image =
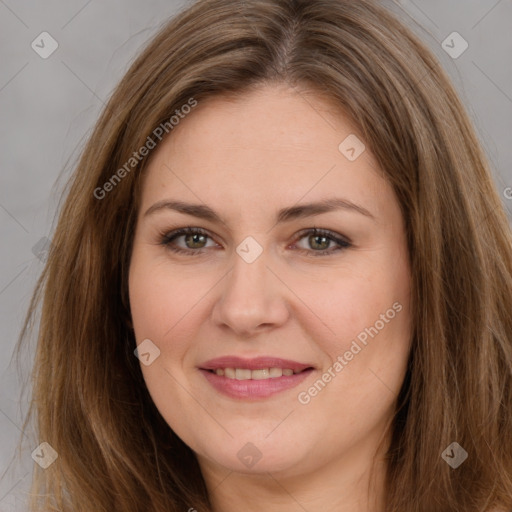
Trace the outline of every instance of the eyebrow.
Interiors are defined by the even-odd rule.
[[[375,221],[376,219],[368,210],[361,206],[346,199],[338,198],[329,198],[321,201],[303,204],[284,208],[279,211],[276,216],[275,223],[277,224],[342,209],[359,213]],[[144,217],[148,216],[162,210],[172,210],[216,223],[221,223],[226,224],[220,215],[207,205],[201,204],[195,204],[165,199],[154,204],[145,212]]]

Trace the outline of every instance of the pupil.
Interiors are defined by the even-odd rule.
[[[317,244],[316,243],[316,240],[322,240],[326,241],[328,239],[324,236],[320,236],[316,235],[315,237],[315,235],[312,237],[314,241],[315,241],[313,245]],[[321,242],[320,243],[321,245]]]
[[[324,245],[323,249],[324,247],[325,249],[325,244],[326,240],[328,245],[328,243],[327,239],[325,236],[313,235],[309,238],[313,240],[313,246],[317,245],[317,243],[320,245]],[[193,244],[200,243],[199,238],[204,236],[205,235],[197,234],[191,234],[193,235],[188,235],[189,239],[192,238],[192,242]]]
[[[193,241],[192,243],[194,244],[197,243],[201,243],[197,241],[199,237],[203,237],[205,235],[197,234],[193,234],[188,236],[191,237]]]

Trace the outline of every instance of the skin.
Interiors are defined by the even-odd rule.
[[[149,338],[161,352],[151,365],[140,364],[149,393],[166,422],[197,455],[215,511],[374,511],[383,510],[384,455],[396,399],[404,378],[410,346],[410,269],[403,221],[397,199],[368,148],[354,161],[349,161],[337,147],[349,134],[357,134],[353,125],[326,98],[280,85],[263,85],[235,100],[219,96],[200,103],[154,150],[144,179],[129,275],[131,312],[137,343]],[[239,400],[220,395],[197,368],[208,359],[226,355],[249,357],[269,355],[311,364],[316,370],[297,387],[260,400]],[[374,218],[346,208],[275,224],[278,209],[332,197],[345,198],[367,209]],[[332,364],[349,349],[358,334],[373,325],[397,302],[402,308],[349,362],[337,373]],[[206,204],[220,214],[225,223],[217,223],[167,209],[144,215],[151,206],[164,199]],[[162,234],[187,226],[205,229],[209,237],[179,236],[173,245],[202,255],[175,254],[162,243]],[[353,246],[318,257],[314,251],[334,250],[339,244],[298,233],[316,227],[348,238]],[[254,262],[248,264],[235,250],[250,235],[264,250]],[[330,367],[335,376],[306,404],[298,402],[298,393],[311,387]],[[250,441],[262,455],[252,468],[243,464],[236,453]]]

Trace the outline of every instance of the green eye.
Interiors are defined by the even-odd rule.
[[[310,247],[318,247],[323,250],[316,250],[300,249],[310,253],[314,256],[328,255],[342,250],[351,246],[351,243],[331,231],[314,228],[306,231],[300,236],[298,240],[301,240],[306,237]],[[339,246],[333,249],[322,249],[322,247],[329,246],[332,241]]]
[[[203,254],[208,239],[211,238],[206,231],[200,228],[185,227],[163,235],[160,243],[165,246],[170,250],[176,253],[186,254],[192,256]],[[319,256],[330,255],[348,248],[352,245],[349,241],[330,231],[316,228],[312,228],[301,232],[297,240],[298,241],[307,237],[311,249],[297,249],[301,252],[305,252],[313,256]],[[182,237],[186,246],[185,248],[177,246],[175,241]],[[337,247],[324,249],[328,246],[333,242]]]

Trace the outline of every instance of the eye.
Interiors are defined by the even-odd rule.
[[[318,256],[329,255],[343,250],[352,246],[352,243],[333,232],[328,230],[314,228],[302,232],[298,239],[299,240],[306,239],[309,246],[317,249],[310,250],[306,249],[300,249],[309,253],[313,256]],[[325,249],[330,246],[331,242],[333,242],[338,246],[333,249]]]
[[[162,235],[161,244],[167,247],[171,252],[186,254],[190,256],[196,256],[204,253],[203,249],[207,248],[206,244],[208,238],[211,238],[206,231],[200,228],[186,227]],[[330,255],[352,246],[351,242],[337,234],[328,230],[313,228],[301,232],[294,245],[299,241],[307,238],[307,243],[313,249],[308,249],[300,248],[299,251],[306,252],[310,255],[317,256]],[[175,241],[184,236],[185,248],[177,246]],[[332,241],[338,247],[329,248]]]
[[[206,246],[204,244],[209,236],[203,229],[199,228],[185,227],[163,235],[161,243],[172,251],[178,253],[182,253],[192,255],[203,254],[201,250]],[[190,246],[185,248],[177,247],[174,243],[175,240],[184,236],[185,244]]]

